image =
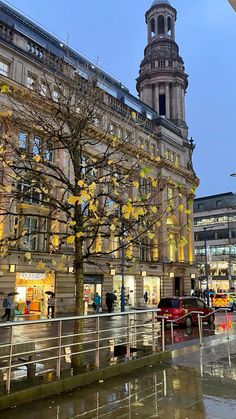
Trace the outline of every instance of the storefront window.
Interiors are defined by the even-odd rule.
[[[19,294],[16,297],[16,309],[24,315],[26,308],[26,301],[30,301],[30,312],[40,312],[44,315],[46,313],[48,296],[44,292],[49,291],[54,292],[54,282],[55,278],[53,273],[43,274],[45,273],[16,273],[16,289]]]
[[[135,305],[135,297],[134,280],[134,276],[126,276],[124,277],[125,295],[125,306],[127,307],[131,306],[130,307]],[[115,303],[116,304],[116,308],[119,309],[120,308],[121,298],[121,291],[122,279],[121,275],[115,275],[113,281],[113,293],[116,295],[117,299]]]
[[[148,297],[147,304],[149,306],[156,306],[160,300],[160,278],[158,277],[145,277],[144,280],[144,293],[147,292],[147,299]]]

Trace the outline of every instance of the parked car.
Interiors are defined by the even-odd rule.
[[[226,292],[222,293],[218,293],[214,296],[212,304],[214,308],[218,309],[219,308],[228,308],[232,310],[230,311],[235,311],[236,309],[236,296],[234,292]]]
[[[166,316],[166,322],[169,320],[174,320],[176,319],[176,323],[181,324],[185,324],[187,328],[198,323],[198,314],[192,311],[198,311],[205,315],[212,313],[206,320],[209,324],[213,324],[215,319],[214,313],[212,308],[208,307],[205,302],[200,299],[196,297],[162,297],[158,305],[160,311],[157,316]],[[185,313],[189,315],[180,320],[177,320],[180,317],[185,315]]]

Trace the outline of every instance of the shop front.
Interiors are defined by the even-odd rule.
[[[135,285],[134,276],[125,275],[124,277],[125,299],[125,305],[127,308],[135,305]],[[122,276],[120,275],[114,275],[113,278],[113,293],[116,295],[117,299],[115,302],[115,309],[120,309],[121,301],[121,296]]]
[[[147,300],[147,305],[150,306],[157,306],[160,300],[161,285],[161,281],[160,277],[158,277],[146,276],[144,279],[144,294]]]
[[[54,292],[55,284],[55,275],[52,273],[44,273],[25,272],[21,273],[16,273],[16,290],[18,293],[15,299],[16,304],[15,308],[17,314],[28,314],[28,312],[41,312],[42,314],[46,314],[48,295],[44,292]]]
[[[101,275],[93,275],[85,274],[84,277],[84,301],[89,307],[93,305],[92,304],[94,299],[94,295],[97,291],[101,298],[102,294],[102,290],[103,276]]]

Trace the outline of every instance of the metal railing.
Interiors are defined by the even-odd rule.
[[[155,317],[158,309],[148,309],[129,312],[68,317],[40,320],[29,320],[0,324],[0,366],[0,378],[9,394],[13,382],[22,376],[31,379],[49,372],[54,374],[56,379],[60,379],[62,371],[70,373],[73,362],[73,357],[80,356],[87,369],[98,368],[116,363],[132,359],[138,356],[142,357],[149,354],[165,350],[164,320],[161,328]],[[74,333],[74,325],[79,320],[83,326],[83,331],[79,333]]]
[[[169,322],[171,333],[171,348],[174,349],[174,324],[193,314],[197,314],[200,347],[203,345],[203,322],[220,310],[225,312],[227,337],[229,340],[228,319],[227,314],[229,310],[220,308],[206,315],[201,311],[193,311],[171,321],[167,316],[159,316],[160,309],[150,309],[133,311],[122,313],[116,313],[67,317],[51,319],[20,321],[0,324],[0,382],[9,394],[13,383],[19,379],[26,378],[30,380],[43,376],[49,372],[58,379],[67,374],[71,375],[71,368],[73,364],[73,357],[80,356],[87,370],[96,369],[117,363],[144,356],[161,351],[165,351],[167,338],[165,326]],[[83,329],[82,333],[74,332],[74,326],[77,321],[82,322]]]

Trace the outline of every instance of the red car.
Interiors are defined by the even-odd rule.
[[[212,313],[206,320],[209,324],[213,324],[215,319],[214,313],[212,308],[206,306],[205,302],[198,298],[194,297],[162,297],[158,305],[160,311],[157,316],[157,320],[159,316],[166,316],[168,320],[174,320],[188,313],[189,315],[180,320],[176,321],[176,323],[184,324],[188,327],[190,327],[194,324],[198,324],[198,314],[192,311],[198,311],[202,313],[201,315],[206,315]]]

